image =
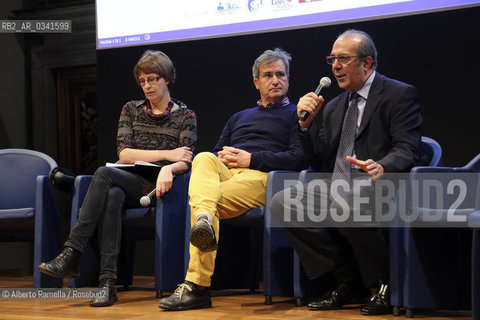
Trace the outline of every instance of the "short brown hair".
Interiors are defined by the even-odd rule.
[[[133,71],[136,80],[138,83],[138,78],[141,72],[148,74],[150,73],[154,73],[158,74],[164,78],[165,80],[169,81],[168,88],[171,89],[174,83],[176,78],[176,74],[174,66],[172,62],[168,56],[160,51],[146,50],[135,66]]]

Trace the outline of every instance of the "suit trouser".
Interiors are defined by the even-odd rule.
[[[332,272],[339,283],[358,283],[363,278],[364,285],[371,288],[377,287],[380,280],[384,281],[388,280],[388,248],[383,228],[368,228],[342,227],[342,223],[306,224],[297,222],[307,220],[307,205],[314,206],[313,211],[319,213],[321,201],[307,203],[308,199],[317,199],[322,198],[323,203],[329,203],[330,208],[335,207],[338,203],[327,200],[329,196],[318,189],[308,189],[306,185],[300,188],[304,194],[300,197],[304,210],[300,211],[294,206],[290,206],[287,199],[291,196],[291,192],[296,195],[298,187],[277,192],[272,199],[270,206],[271,213],[275,220],[280,222],[284,221],[284,213],[288,209],[292,217],[302,217],[295,222],[281,223],[287,236],[295,249],[309,278],[313,279],[328,272]],[[344,198],[349,204],[354,195],[350,194]]]
[[[191,221],[192,227],[196,222],[196,216],[201,215],[207,215],[211,218],[217,241],[219,240],[219,219],[226,219],[238,216],[252,208],[264,206],[265,200],[267,173],[246,168],[235,168],[229,169],[213,154],[206,151],[197,155],[192,164],[192,170],[189,187],[191,214]],[[190,260],[186,280],[202,286],[210,286],[215,264],[216,251],[204,252],[190,244]]]

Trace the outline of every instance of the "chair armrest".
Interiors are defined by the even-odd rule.
[[[299,179],[302,183],[307,183],[318,177],[319,178],[324,178],[327,173],[318,171],[313,169],[310,166],[309,168],[304,170],[300,172]]]
[[[188,253],[188,234],[184,231],[190,222],[190,216],[187,212],[189,207],[188,204],[188,188],[190,176],[190,171],[184,174],[177,175],[173,182],[172,188],[156,202],[155,221],[155,266],[156,270],[155,283],[155,288],[159,290],[168,288],[171,289],[175,288],[178,283],[184,279],[186,271],[188,267],[188,258],[185,262],[185,257]],[[168,264],[163,262],[169,260]],[[184,266],[180,269],[178,266]]]
[[[300,173],[295,171],[276,170],[269,172],[267,178],[266,197],[264,215],[264,224],[267,228],[271,226],[272,219],[270,214],[269,207],[272,197],[278,192],[290,187],[294,185],[298,182]]]
[[[264,265],[263,270],[264,292],[264,296],[291,296],[293,293],[293,281],[292,277],[293,269],[293,248],[281,228],[275,227],[276,223],[270,213],[269,207],[272,197],[278,192],[298,183],[300,173],[293,171],[270,171],[267,177],[267,185],[266,200],[264,212],[263,263]]]
[[[282,170],[275,170],[269,172],[267,176],[266,198],[269,199],[276,193],[280,191],[285,189],[286,187],[283,182],[286,180],[298,180],[299,172],[294,171]]]
[[[478,229],[480,229],[480,210],[476,210],[469,215],[468,220],[468,227]]]
[[[159,214],[168,214],[170,208],[175,208],[173,213],[177,213],[183,210],[178,208],[184,208],[183,211],[184,213],[187,203],[188,189],[190,177],[190,171],[176,176],[173,182],[172,187],[168,192],[164,194],[161,198],[157,199],[156,206],[156,210],[157,220]]]
[[[80,175],[75,178],[74,185],[74,192],[72,200],[71,219],[71,227],[72,229],[75,225],[78,218],[79,212],[82,205],[87,192],[91,181],[93,177],[92,175]]]
[[[418,173],[439,173],[454,172],[454,169],[456,168],[448,167],[440,167],[422,166],[415,166],[417,167],[413,167],[410,172],[413,174]]]
[[[42,262],[53,259],[60,251],[61,245],[61,229],[60,212],[55,204],[48,180],[48,176],[42,175],[36,177],[36,198],[34,244],[34,258],[33,262],[34,278],[34,288],[49,287],[58,287],[62,285],[62,280],[43,275],[38,271],[37,266]]]
[[[41,236],[46,232],[57,233],[51,235],[50,239],[56,238],[57,235],[59,244],[60,242],[60,212],[55,204],[48,180],[48,176],[44,175],[36,177],[36,193],[35,224],[35,242],[41,242],[42,240]]]

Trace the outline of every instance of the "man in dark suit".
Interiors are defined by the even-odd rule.
[[[333,173],[331,183],[340,178],[349,178],[353,172],[364,172],[364,179],[374,181],[391,172],[408,172],[414,165],[422,164],[420,147],[422,119],[416,89],[409,85],[386,77],[375,71],[377,64],[377,52],[373,41],[368,34],[357,30],[347,30],[338,37],[334,44],[330,55],[326,58],[339,85],[345,91],[323,107],[323,97],[311,92],[300,98],[297,107],[298,116],[305,110],[309,115],[308,119],[299,121],[299,135],[303,150],[312,168],[318,171]],[[326,224],[311,225],[306,228],[283,224],[286,233],[298,254],[308,276],[312,279],[329,272],[333,273],[336,285],[322,297],[308,304],[309,308],[315,310],[338,309],[358,298],[368,295],[367,287],[374,292],[369,301],[361,310],[363,315],[391,313],[390,299],[388,249],[384,230],[380,228],[361,228],[345,227],[341,224],[333,224],[334,228],[326,228]],[[313,206],[316,213],[319,209],[318,204],[306,202],[309,196],[322,199],[332,208],[338,206],[340,200],[332,192],[306,191],[302,200],[304,210],[288,207],[292,217],[307,216],[307,206]],[[292,190],[284,190],[274,196],[270,208],[275,219],[281,221],[288,206],[287,195]],[[349,189],[339,195],[351,205],[354,191]],[[312,120],[319,117],[318,125]]]

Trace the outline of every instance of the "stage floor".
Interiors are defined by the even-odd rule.
[[[89,307],[87,301],[0,301],[0,319],[118,319],[210,319],[331,319],[394,319],[398,320],[405,317],[383,316],[366,317],[361,315],[358,306],[352,306],[348,309],[332,311],[311,311],[304,307],[295,307],[295,300],[291,297],[273,297],[273,305],[264,305],[264,297],[262,292],[251,294],[246,291],[212,291],[213,308],[177,312],[163,311],[157,307],[158,301],[155,296],[154,283],[154,278],[149,276],[135,276],[133,285],[128,291],[118,291],[119,301],[110,307],[98,308]],[[471,319],[470,311],[462,312],[437,311],[426,313],[418,314],[418,318],[428,320],[463,319],[461,320]],[[0,288],[31,288],[33,283],[32,276],[25,276],[21,277],[0,277]]]

